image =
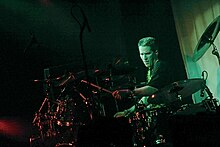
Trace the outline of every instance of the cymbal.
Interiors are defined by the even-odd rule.
[[[182,99],[191,95],[201,89],[202,89],[203,85],[205,84],[205,80],[204,79],[196,78],[194,79],[190,79],[174,82],[171,84],[167,86],[162,89],[157,93],[150,96],[148,100],[149,103],[154,104],[169,104],[173,102],[178,100],[182,100]]]
[[[204,32],[201,37],[194,51],[193,57],[192,58],[194,62],[198,61],[205,53],[213,43],[218,34],[220,30],[220,16],[219,16],[213,20]]]
[[[87,78],[88,75],[88,78],[96,77],[98,74],[101,74],[101,70],[97,69],[90,69],[86,71],[88,72],[87,74],[85,70],[83,70],[75,73],[69,72],[70,73],[66,74],[66,78],[62,78],[64,79],[59,83],[59,87],[62,86],[64,86],[71,82],[75,81],[79,82],[83,79]]]
[[[90,73],[91,76],[98,77],[102,77],[117,76],[122,76],[131,74],[138,68],[127,65],[119,65],[121,66],[117,65],[117,66],[112,65],[108,65],[107,69],[98,69],[95,71]]]
[[[119,75],[130,74],[134,72],[137,68],[137,67],[132,66],[129,62],[127,58],[123,57],[118,57],[114,58],[114,59],[111,64],[108,65],[108,69],[106,69],[110,72],[111,72],[112,75]]]

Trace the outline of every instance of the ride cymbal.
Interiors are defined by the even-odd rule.
[[[201,89],[202,89],[203,85],[205,84],[205,80],[198,78],[194,78],[196,79],[189,79],[181,81],[174,82],[171,84],[165,87],[158,92],[159,93],[154,94],[149,97],[148,102],[152,104],[169,104],[173,102],[178,100],[182,100],[182,99],[191,95]]]

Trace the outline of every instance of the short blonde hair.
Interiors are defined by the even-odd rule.
[[[138,43],[138,47],[141,46],[150,46],[152,51],[154,51],[158,50],[158,45],[156,39],[153,37],[145,37],[141,39],[140,39]]]

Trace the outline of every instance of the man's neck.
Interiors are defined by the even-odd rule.
[[[156,63],[160,61],[157,59],[155,61],[154,59],[154,63],[150,68],[149,66],[148,70],[152,71]]]

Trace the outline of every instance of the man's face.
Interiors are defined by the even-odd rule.
[[[149,68],[153,68],[154,63],[156,55],[155,52],[152,51],[150,46],[139,46],[139,53],[142,60],[145,66]]]

